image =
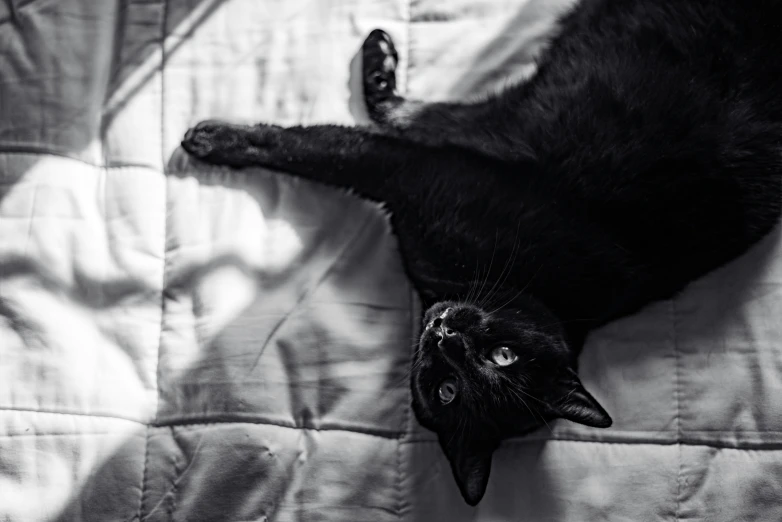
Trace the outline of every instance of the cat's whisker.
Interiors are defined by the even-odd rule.
[[[423,365],[423,361],[420,359],[415,359],[399,377],[392,380],[389,389],[397,389],[401,387],[409,387],[411,379],[413,374],[420,369]]]
[[[410,364],[408,368],[405,372],[404,377],[405,382],[409,382],[410,377],[412,376],[414,372],[418,370],[423,365],[423,361],[419,356]]]
[[[491,263],[485,266],[485,271],[480,268],[480,257],[476,256],[476,277],[474,283],[474,289],[469,302],[476,305],[489,278],[491,267]],[[496,249],[496,241],[498,236],[495,234],[495,244],[494,248]],[[495,255],[493,251],[491,261],[493,261]]]
[[[466,416],[459,416],[457,421],[457,425],[456,429],[452,431],[447,445],[450,446],[454,440],[458,436],[460,437],[463,433],[463,425],[466,421]]]
[[[539,403],[544,404],[546,402],[532,395],[523,389],[516,387],[517,392],[518,391],[527,397]]]
[[[482,416],[485,421],[492,422],[493,422],[493,418],[489,411],[488,412],[487,406],[485,401],[477,401],[480,406],[481,412],[482,412]]]
[[[480,306],[481,295],[490,275],[490,271],[487,265],[487,269],[485,273],[481,272],[479,275],[479,279],[476,282],[476,291],[471,298],[471,302],[477,306]]]
[[[528,281],[523,288],[514,294],[514,296],[507,300],[501,305],[496,308],[490,312],[490,315],[495,313],[502,309],[506,306],[514,301],[526,291],[529,286],[540,272],[543,267],[543,264],[541,264],[538,269],[535,273]]]
[[[526,391],[519,387],[515,386],[510,388],[537,402],[545,405],[545,402],[532,395]],[[537,410],[536,410],[540,419],[546,426],[549,431],[553,434],[553,430],[548,423],[543,415]],[[523,401],[526,407],[526,402],[522,400]]]
[[[499,229],[496,230],[495,237],[495,241],[490,260],[489,264],[486,271],[486,275],[480,288],[476,296],[476,300],[480,300],[480,296],[483,291],[484,287],[490,276],[492,267],[496,252],[499,238]]]
[[[557,325],[562,325],[583,322],[588,322],[597,320],[599,318],[575,318],[577,319],[572,319],[560,321],[549,323],[542,324],[538,327],[542,328],[546,328]]]
[[[515,390],[514,391],[512,387],[507,390],[520,402],[525,406],[530,413],[533,418],[535,417],[535,413],[533,410],[521,396],[517,394]],[[538,416],[540,416],[539,413]]]
[[[472,303],[472,299],[475,297],[474,292],[476,292],[478,287],[478,282],[480,279],[480,260],[476,258],[475,268],[474,268],[472,277],[467,296],[465,297],[464,302],[468,303]]]
[[[413,349],[417,349],[420,343],[420,339],[416,339],[416,340],[411,341],[409,345],[408,344],[408,348]]]
[[[518,252],[518,247],[520,244],[518,240],[518,235],[520,228],[520,222],[518,222],[511,252],[500,274],[489,291],[486,297],[482,300],[480,305],[482,308],[490,306],[491,298],[494,297],[493,293],[495,289],[499,291],[507,278],[510,276],[515,258]]]
[[[498,407],[500,406],[499,396],[501,394],[494,391],[501,392],[501,388],[495,380],[491,380],[490,382],[491,392],[490,394],[493,404]]]
[[[498,290],[502,288],[511,274],[512,270],[520,249],[519,248],[520,244],[518,241],[518,227],[517,229],[516,237],[514,240],[513,246],[507,265],[508,268],[507,273],[504,269],[498,280]],[[486,304],[487,307],[492,306],[492,302],[496,304],[494,297],[491,301]],[[499,296],[495,292],[495,297]]]
[[[488,270],[485,274],[480,270],[476,272],[475,280],[471,284],[472,291],[471,291],[468,299],[465,299],[465,302],[471,304],[476,304],[477,301],[480,295],[479,287],[484,286],[488,276]]]
[[[495,292],[501,289],[499,276],[494,282],[488,291],[483,297],[478,300],[478,306],[484,309],[487,305],[495,295]],[[506,261],[500,274],[501,277],[505,272],[510,263],[510,256]],[[487,277],[488,280],[488,274]]]
[[[522,397],[516,394],[516,396],[529,411],[533,418],[537,415],[550,432],[553,433],[553,430],[547,422],[543,415],[536,409],[533,410]],[[521,391],[520,389],[516,391]]]

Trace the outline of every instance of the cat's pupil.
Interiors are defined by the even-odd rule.
[[[519,357],[508,347],[503,346],[494,349],[491,353],[491,360],[499,366],[507,366],[514,363]]]

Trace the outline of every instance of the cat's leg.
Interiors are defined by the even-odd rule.
[[[342,188],[349,188],[368,198],[383,201],[400,190],[400,176],[409,175],[409,164],[435,164],[438,160],[448,164],[449,155],[440,151],[390,137],[372,133],[363,128],[326,125],[287,128],[263,124],[252,126],[231,124],[218,121],[204,121],[186,132],[182,147],[192,155],[208,163],[238,167],[261,166]]]
[[[520,114],[510,119],[508,112],[521,107],[510,99],[511,94],[497,95],[476,103],[459,103],[453,102],[431,103],[406,99],[399,94],[396,87],[396,70],[399,62],[397,52],[390,35],[376,28],[366,39],[362,47],[362,71],[365,102],[369,116],[382,133],[398,136],[411,141],[433,146],[453,145],[503,160],[531,159],[534,155],[524,140],[523,121],[519,121]]]

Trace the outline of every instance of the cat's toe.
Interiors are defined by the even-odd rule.
[[[205,162],[215,165],[224,165],[234,167],[243,167],[251,165],[266,165],[278,150],[275,146],[277,139],[284,129],[280,126],[260,124],[252,126],[228,123],[212,120],[199,123],[187,131],[181,143],[182,148],[193,156]]]
[[[205,159],[212,153],[219,144],[220,132],[226,125],[217,121],[203,121],[187,131],[181,143],[182,147],[190,154],[198,158]]]
[[[395,69],[398,62],[398,54],[392,39],[390,35],[381,29],[375,29],[366,38],[362,48],[364,57],[369,57],[371,61],[376,61],[390,69]],[[386,62],[385,58],[391,58],[391,61]]]
[[[182,148],[193,156],[203,161],[218,165],[242,166],[247,163],[247,156],[253,146],[262,144],[264,133],[260,132],[264,126],[251,127],[223,122],[218,120],[209,120],[199,123],[187,131],[181,143]]]
[[[372,105],[382,101],[393,95],[396,87],[396,70],[398,63],[398,54],[391,38],[387,33],[379,29],[375,29],[367,37],[362,47],[362,70],[365,95],[368,105]]]

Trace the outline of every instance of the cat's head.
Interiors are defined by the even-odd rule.
[[[550,312],[534,300],[524,299],[514,307],[490,313],[467,303],[440,302],[426,312],[412,376],[413,406],[417,417],[423,426],[437,433],[442,448],[451,465],[455,479],[466,502],[475,506],[483,496],[488,482],[493,451],[503,439],[527,433],[558,417],[593,427],[609,427],[612,419],[580,382],[574,366],[574,356],[568,347],[561,326]]]

